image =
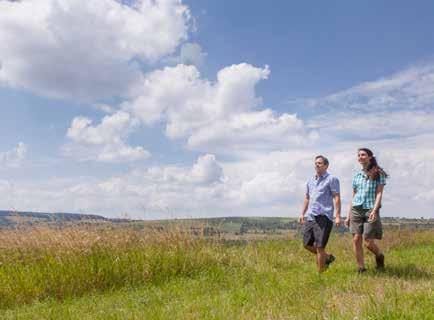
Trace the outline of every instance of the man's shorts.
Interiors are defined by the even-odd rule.
[[[333,226],[333,222],[324,215],[318,215],[320,216],[315,216],[313,221],[308,221],[304,224],[303,235],[303,242],[305,246],[313,246],[321,248],[325,248],[327,244]]]
[[[352,209],[352,215],[350,221],[350,232],[353,234],[363,234],[365,239],[382,239],[382,227],[381,220],[379,214],[376,221],[368,222],[369,215],[373,209],[364,209],[360,206],[353,206]]]

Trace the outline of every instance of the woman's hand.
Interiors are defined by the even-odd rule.
[[[371,223],[376,221],[378,217],[378,211],[376,210],[372,210],[370,214],[369,213],[368,222],[370,222]]]
[[[344,224],[348,229],[350,225],[350,218],[349,214],[348,214],[344,222]]]

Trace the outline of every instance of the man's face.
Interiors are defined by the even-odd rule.
[[[317,158],[315,161],[315,169],[318,176],[319,174],[319,176],[326,172],[328,166],[324,164],[324,160],[321,158]]]

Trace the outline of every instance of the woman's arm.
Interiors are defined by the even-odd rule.
[[[356,193],[356,189],[353,188],[353,191],[350,203],[349,210],[347,216],[345,220],[345,226],[349,227],[351,216],[352,206],[352,202]]]
[[[376,190],[376,196],[375,200],[374,207],[371,212],[369,216],[368,221],[374,221],[377,219],[378,215],[379,207],[380,209],[381,205],[382,196],[384,188],[384,184],[378,184]]]

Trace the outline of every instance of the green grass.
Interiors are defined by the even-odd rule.
[[[103,238],[77,248],[71,243],[66,251],[61,245],[45,246],[45,251],[38,246],[23,248],[24,244],[11,249],[0,248],[0,256],[4,263],[0,267],[0,319],[264,319],[434,319],[434,235],[432,231],[414,233],[406,232],[387,233],[381,244],[386,254],[386,271],[375,272],[373,256],[366,255],[368,272],[361,276],[357,275],[349,235],[333,235],[328,247],[338,258],[327,271],[320,275],[316,272],[314,257],[303,249],[299,239],[254,241],[242,246],[194,239],[181,235],[156,235],[148,237],[135,233],[118,231],[117,238],[112,235],[98,235]]]

